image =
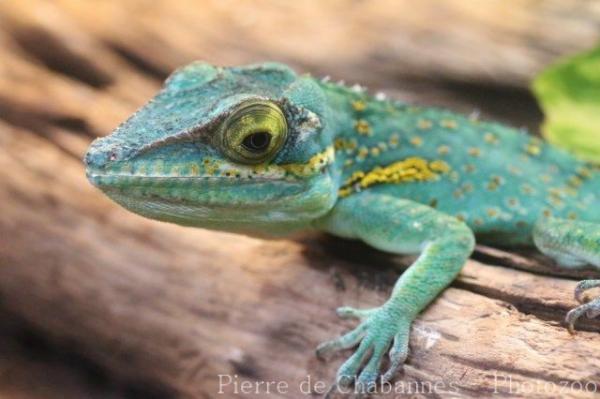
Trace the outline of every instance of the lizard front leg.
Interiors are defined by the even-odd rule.
[[[329,214],[319,222],[320,227],[333,234],[348,238],[357,238],[378,249],[400,254],[421,254],[418,258],[398,280],[388,301],[377,309],[359,310],[345,307],[337,310],[341,317],[355,317],[361,322],[356,329],[341,337],[320,345],[316,353],[321,356],[332,351],[349,348],[358,345],[358,349],[340,368],[337,375],[337,384],[348,387],[354,380],[359,391],[372,391],[375,387],[382,358],[391,346],[389,353],[391,366],[383,375],[384,380],[390,379],[403,364],[408,354],[408,339],[412,322],[418,315],[458,274],[473,250],[475,241],[472,231],[463,223],[430,207],[411,201],[365,191],[340,200]],[[365,367],[360,370],[365,361]]]

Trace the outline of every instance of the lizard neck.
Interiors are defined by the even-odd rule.
[[[339,169],[339,194],[343,197],[363,188],[382,183],[399,183],[405,181],[422,181],[435,179],[438,175],[448,171],[448,166],[438,154],[437,149],[425,151],[422,147],[425,142],[424,135],[433,128],[434,121],[426,118],[426,113],[432,109],[415,107],[396,101],[371,96],[358,87],[350,88],[333,83],[321,82],[321,86],[326,94],[332,113],[334,136],[333,142],[336,158],[336,165]],[[449,129],[456,128],[454,119],[449,119],[438,123],[446,124]]]

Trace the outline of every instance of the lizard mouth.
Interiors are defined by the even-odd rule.
[[[207,182],[217,182],[224,185],[231,184],[265,182],[279,180],[260,177],[256,177],[248,180],[237,178],[233,176],[187,176],[141,175],[112,173],[88,171],[86,175],[91,184],[101,189],[107,188],[111,188],[143,186],[155,186],[165,184],[174,185],[182,183]]]
[[[271,228],[257,230],[257,226],[295,224],[304,211],[308,214],[320,212],[322,207],[321,200],[307,200],[304,196],[307,189],[306,184],[275,181],[254,181],[252,185],[221,181],[217,178],[205,179],[195,177],[189,178],[181,177],[175,180],[166,180],[161,176],[164,186],[152,177],[117,176],[118,183],[114,180],[115,176],[90,175],[90,179],[111,200],[132,212],[151,219],[183,225],[264,236]]]
[[[126,197],[133,201],[178,204],[185,206],[204,206],[217,207],[224,204],[228,206],[251,206],[263,204],[267,201],[277,202],[284,198],[302,194],[306,189],[306,182],[298,180],[267,178],[261,176],[248,179],[233,175],[227,176],[189,176],[141,175],[88,170],[86,174],[90,183],[121,204]]]
[[[86,172],[86,177],[91,184],[103,191],[126,191],[137,188],[141,189],[146,188],[169,188],[216,189],[220,187],[233,187],[253,184],[253,185],[278,182],[277,184],[284,184],[288,186],[304,186],[300,180],[280,177],[271,177],[235,174],[231,173],[218,176],[188,175],[158,175],[146,174],[142,175],[119,172],[109,172],[102,170],[87,169]]]

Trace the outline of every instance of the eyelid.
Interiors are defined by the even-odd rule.
[[[276,155],[287,139],[288,127],[284,112],[278,105],[273,102],[265,100],[250,100],[239,105],[222,124],[220,130],[220,142],[221,148],[225,155],[234,161],[247,164],[256,164],[268,162]],[[271,139],[264,153],[249,151],[241,145],[249,135],[261,131],[266,131],[271,134]]]

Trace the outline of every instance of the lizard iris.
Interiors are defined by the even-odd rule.
[[[338,384],[354,382],[369,390],[375,383],[383,357],[389,353],[390,365],[381,378],[391,379],[407,358],[410,326],[416,317],[456,277],[473,250],[476,241],[502,246],[535,246],[568,270],[589,264],[600,268],[600,169],[523,132],[511,128],[438,109],[416,107],[370,96],[362,90],[302,76],[283,65],[271,63],[241,67],[222,68],[195,62],[175,72],[155,98],[115,130],[114,134],[94,141],[85,157],[88,179],[116,202],[136,213],[161,221],[265,237],[279,237],[314,230],[361,240],[382,251],[420,255],[397,282],[389,299],[381,307],[365,310],[341,307],[338,315],[359,320],[355,330],[319,346],[319,354],[358,346],[355,352],[338,370]],[[600,280],[586,280],[579,284],[575,295],[582,303],[566,315],[569,328],[583,315],[590,317],[600,314],[600,299],[582,302],[582,292],[600,284]]]

